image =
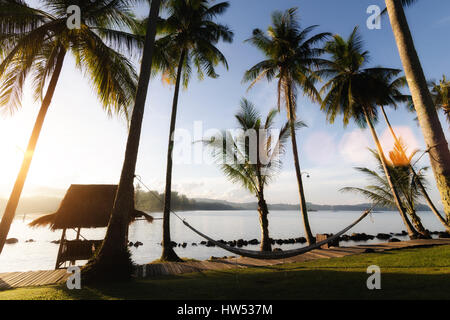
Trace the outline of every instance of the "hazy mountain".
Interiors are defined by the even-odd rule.
[[[257,202],[252,202],[242,203],[202,198],[191,199],[181,196],[179,198],[185,201],[180,201],[175,210],[184,211],[190,210],[207,211],[219,210],[223,211],[244,210],[257,210]],[[57,210],[62,198],[54,197],[49,197],[36,196],[24,198],[20,201],[16,215],[30,214],[34,215],[51,213]],[[309,210],[314,211],[364,211],[372,205],[365,203],[350,205],[321,205],[308,203]],[[151,203],[146,202],[144,197],[143,201],[137,201],[137,209],[149,211],[160,211],[161,202],[157,203],[157,207],[153,208]],[[289,210],[296,211],[300,210],[299,205],[283,204],[269,204],[269,210]],[[6,205],[6,199],[0,199],[0,215],[2,214]],[[392,208],[375,207],[375,211],[396,211]],[[420,204],[417,207],[418,211],[430,211],[427,206]],[[153,197],[149,197],[153,202],[158,201]]]
[[[213,207],[217,205],[229,207],[228,211],[229,210],[257,210],[257,202],[241,203],[225,201],[226,200],[218,200],[199,198],[193,200],[195,200],[197,204],[201,204],[206,206]],[[308,209],[312,211],[363,211],[372,206],[368,203],[364,203],[352,205],[323,205],[308,203],[307,204]],[[300,210],[300,205],[284,204],[268,204],[269,210]],[[379,206],[374,209],[377,211],[395,211],[396,209],[388,207]],[[430,211],[430,209],[424,205],[420,204],[416,206],[418,211]],[[217,209],[220,210],[228,210],[226,209]],[[210,210],[215,210],[213,209],[207,209]]]
[[[35,196],[33,197],[26,197],[21,199],[18,206],[16,213],[17,215],[24,214],[38,214],[51,213],[56,211],[62,199],[57,197],[51,197]],[[7,199],[0,199],[0,215],[3,214],[7,201]]]

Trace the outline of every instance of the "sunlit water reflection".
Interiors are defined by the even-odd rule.
[[[16,219],[12,225],[8,238],[19,238],[19,243],[6,245],[0,257],[0,272],[39,270],[46,270],[54,268],[59,245],[50,242],[60,238],[61,231],[53,232],[45,228],[32,229],[27,226],[28,220]],[[224,211],[204,212],[194,211],[179,213],[193,226],[216,239],[231,240],[260,238],[259,220],[256,211]],[[152,225],[144,221],[138,221],[131,225],[129,235],[130,241],[140,241],[144,245],[138,248],[131,247],[132,256],[134,261],[139,264],[147,263],[159,258],[161,251],[162,220],[155,220]],[[192,246],[191,243],[204,240],[183,225],[176,217],[172,216],[171,222],[172,228],[172,240],[179,243],[188,242],[187,248],[175,248],[179,256],[199,259],[207,259],[212,256],[223,256],[231,254],[222,249],[202,246]],[[270,216],[270,236],[275,239],[284,239],[300,237],[304,235],[299,212],[293,211],[271,211]],[[398,233],[404,230],[399,214],[394,212],[375,212],[347,233],[360,232],[375,235],[379,233]],[[334,233],[344,228],[357,218],[362,213],[358,212],[340,212],[321,211],[310,213],[310,224],[315,233]],[[420,216],[426,228],[433,231],[444,231],[443,227],[431,212],[421,212]],[[87,239],[102,239],[106,229],[83,229],[81,234]],[[299,244],[278,246],[284,249],[289,249],[302,246]],[[68,237],[73,238],[76,232],[68,231]],[[259,246],[248,246],[247,249],[258,250]],[[340,245],[353,245],[353,242],[344,242]],[[160,217],[161,213],[155,213],[154,217]],[[365,243],[382,241],[376,239]],[[31,238],[35,242],[25,242]]]

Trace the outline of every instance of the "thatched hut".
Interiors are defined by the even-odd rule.
[[[45,226],[49,226],[51,230],[62,230],[60,244],[55,269],[59,269],[68,261],[74,264],[76,260],[88,260],[101,244],[103,240],[87,240],[81,234],[81,228],[102,228],[108,225],[114,202],[118,186],[116,185],[71,185],[62,201],[58,210],[54,213],[42,216],[32,221],[29,225],[33,227]],[[149,215],[141,211],[135,210],[133,205],[129,222],[142,219],[152,222],[153,218]],[[77,235],[75,240],[70,240],[66,239],[66,229],[72,229],[76,231]]]

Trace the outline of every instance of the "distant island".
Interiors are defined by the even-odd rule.
[[[177,211],[220,211],[257,210],[257,202],[249,202],[243,203],[212,199],[202,198],[197,198],[191,199],[174,191],[172,194],[172,208]],[[47,197],[37,196],[35,197],[26,197],[21,200],[17,211],[17,215],[25,215],[23,214],[36,215],[50,213],[56,211],[61,201],[60,197]],[[137,190],[136,195],[136,209],[149,212],[161,212],[163,207],[163,194],[154,191],[151,193]],[[365,203],[350,205],[324,205],[307,203],[308,208],[311,212],[318,211],[364,211],[372,204]],[[300,211],[300,205],[284,204],[269,204],[269,210],[286,211]],[[375,208],[375,211],[394,211],[397,209],[379,206]],[[416,206],[418,211],[431,211],[426,205],[420,204]],[[0,199],[0,214],[3,213],[7,199]]]

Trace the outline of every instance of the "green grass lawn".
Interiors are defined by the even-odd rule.
[[[325,259],[302,263],[286,264],[278,266],[221,271],[212,271],[121,283],[117,283],[95,287],[84,287],[80,290],[68,290],[65,286],[34,287],[0,291],[0,299],[204,299],[394,299],[450,299],[450,246],[440,246],[438,247],[390,251],[382,253],[372,253],[332,259]],[[378,265],[381,269],[381,290],[368,290],[366,286],[367,275],[366,270],[369,265]]]

